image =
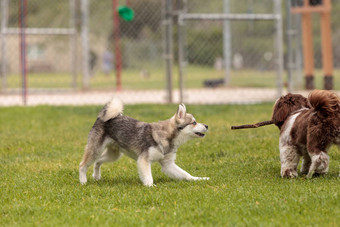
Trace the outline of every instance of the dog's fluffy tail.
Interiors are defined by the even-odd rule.
[[[114,118],[123,113],[123,104],[121,100],[119,98],[115,97],[111,100],[111,101],[107,103],[99,113],[98,116],[99,119],[105,122],[109,120]]]
[[[330,91],[324,90],[314,90],[309,94],[308,99],[311,105],[316,111],[324,113],[332,113],[339,110],[339,106],[340,100],[338,96],[334,93]]]

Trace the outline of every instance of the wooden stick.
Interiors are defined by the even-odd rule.
[[[255,124],[249,124],[236,126],[232,126],[231,128],[232,130],[239,129],[254,128],[262,127],[263,126],[273,124],[275,123],[271,120],[269,121],[267,121],[259,122]]]

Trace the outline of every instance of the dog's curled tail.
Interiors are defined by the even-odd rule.
[[[324,90],[314,90],[309,94],[308,99],[312,107],[317,111],[323,112],[332,113],[335,111],[339,110],[340,99],[339,98],[336,94],[330,91]]]
[[[111,99],[111,101],[107,103],[99,113],[98,116],[98,118],[104,122],[114,118],[123,113],[123,104],[121,100],[119,98],[115,97]]]

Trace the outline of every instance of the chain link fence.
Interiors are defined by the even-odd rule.
[[[89,0],[1,0],[0,16],[1,20],[0,56],[1,78],[0,105],[22,105],[22,87],[27,83],[27,104],[97,104],[106,102],[114,94],[119,95],[126,103],[166,102],[171,94],[173,103],[181,100],[181,86],[184,92],[182,101],[193,103],[226,103],[243,101],[247,102],[270,101],[276,97],[278,82],[277,75],[276,20],[230,20],[228,24],[229,36],[228,61],[225,60],[226,20],[186,20],[182,26],[183,46],[178,42],[179,34],[178,15],[182,13],[192,14],[220,14],[224,13],[253,15],[262,14],[272,14],[276,11],[274,1],[270,0],[259,1],[249,0],[161,0],[143,0],[133,1],[103,0],[99,1]],[[340,89],[340,76],[338,72],[340,52],[335,44],[340,32],[337,12],[340,8],[340,3],[333,1],[332,24],[334,59],[334,81],[335,89]],[[317,68],[316,88],[322,88],[321,57],[320,45],[321,41],[319,17],[314,14],[313,21],[315,63]],[[301,48],[298,43],[302,39],[296,35],[294,40],[296,71],[293,76],[295,90],[302,89],[301,78]],[[130,22],[119,19],[119,31],[114,18],[114,2],[119,5],[125,5],[134,10],[134,19]],[[25,34],[25,55],[27,80],[23,79],[21,63],[22,55],[22,34]],[[170,52],[166,54],[166,29],[169,22],[172,30],[172,43]],[[285,1],[282,1],[283,29],[284,41],[286,41],[285,26],[286,12]],[[167,78],[166,60],[169,56],[172,61],[171,78]],[[121,86],[117,78],[117,62],[121,62]],[[87,27],[87,48],[84,49],[84,26]],[[181,49],[183,56],[183,68],[178,68]],[[282,44],[284,60],[287,58],[287,46]],[[299,19],[293,19],[293,27],[298,30]],[[171,11],[167,13],[166,6],[167,1],[171,4]],[[87,14],[84,16],[84,2],[87,2]],[[283,78],[284,86],[288,83],[284,73]],[[84,67],[88,67],[88,76],[85,75]],[[23,3],[26,9],[20,13]],[[226,61],[230,70],[226,73]],[[19,28],[24,21],[24,29]],[[224,8],[228,1],[228,9]]]
[[[282,71],[278,68],[278,64],[283,64],[278,57],[283,53],[277,48],[283,45],[276,42],[283,38],[276,32],[282,28],[277,27],[277,18],[280,18],[280,14],[276,14],[274,1],[265,1],[257,2],[244,0],[239,1],[233,0],[226,0],[222,1],[187,1],[182,10],[183,16],[183,29],[184,48],[183,87],[188,88],[201,88],[205,89],[214,88],[217,94],[210,97],[202,97],[201,102],[206,102],[210,99],[216,99],[223,104],[223,99],[218,91],[222,89],[241,88],[259,88],[282,89]],[[184,92],[183,101],[189,95],[188,92]],[[226,14],[231,16],[224,20],[222,14]],[[236,103],[238,97],[234,97]],[[275,98],[275,90],[273,96]]]
[[[75,29],[70,27],[70,8],[69,1],[65,0],[57,1],[40,1],[32,0],[27,2],[24,9],[22,8],[19,0],[1,0],[1,70],[2,74],[1,87],[3,93],[17,93],[22,87],[21,66],[21,54],[25,51],[26,59],[25,69],[29,75],[28,86],[32,92],[44,90],[51,90],[65,88],[70,88],[72,85],[72,68],[74,67],[72,57],[74,55],[72,46],[70,41],[76,34]],[[25,35],[25,45],[23,48],[21,34]],[[25,27],[25,32],[19,28],[21,24]],[[24,21],[20,15],[25,15]]]

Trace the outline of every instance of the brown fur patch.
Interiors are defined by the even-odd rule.
[[[308,98],[311,105],[314,109],[323,113],[324,114],[329,114],[339,110],[339,102],[340,102],[339,98],[335,93],[325,90],[315,90],[310,93]]]
[[[273,111],[272,120],[276,126],[280,129],[283,124],[286,120],[293,112],[298,110],[302,108],[310,108],[307,98],[306,98],[301,95],[288,93],[288,94],[279,98],[276,102],[273,108]]]

